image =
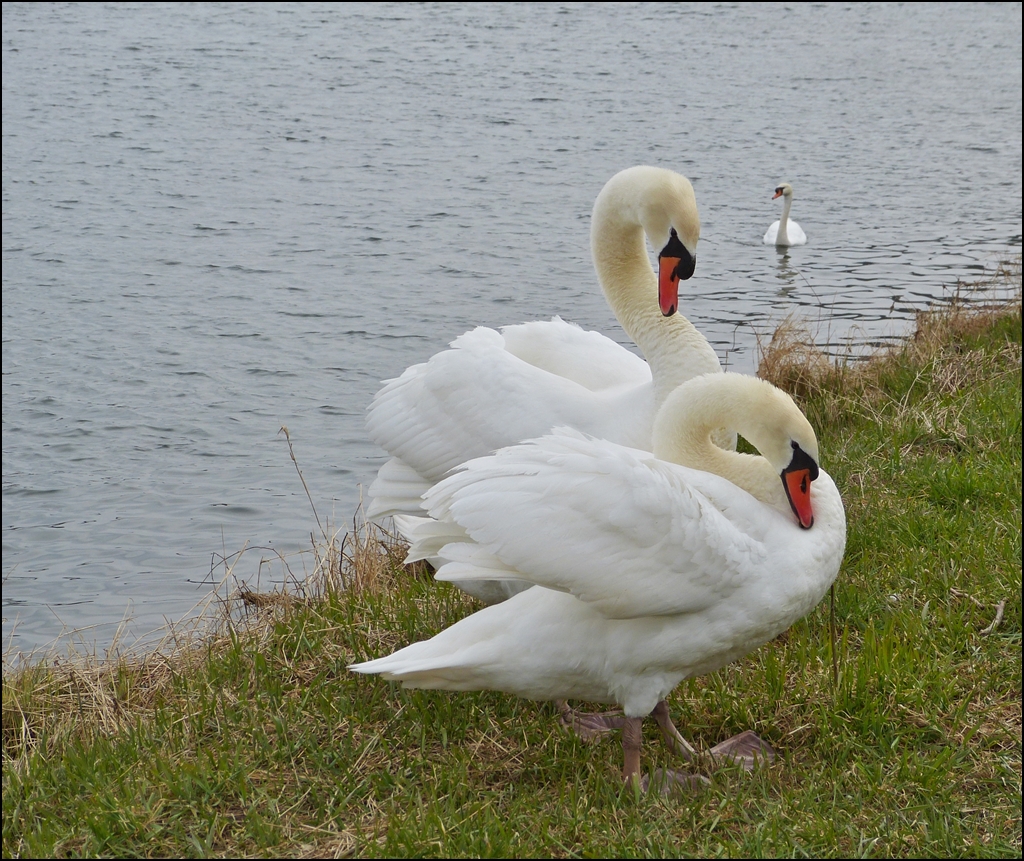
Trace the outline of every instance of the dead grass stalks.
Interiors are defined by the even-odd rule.
[[[1021,315],[1021,257],[1001,263],[991,275],[976,282],[960,282],[946,304],[918,312],[912,337],[882,349],[863,360],[830,356],[817,346],[810,324],[793,316],[787,318],[780,324],[766,344],[758,337],[758,375],[800,398],[822,395],[840,398],[859,397],[879,387],[879,382],[897,366],[913,365],[934,374],[933,385],[938,391],[952,393],[988,377],[994,372],[1012,372],[1020,368],[1020,344],[1008,341],[1004,350],[994,358],[970,348],[972,341],[1001,321]],[[985,296],[995,285],[1010,295],[1009,299],[993,300]]]
[[[312,537],[312,568],[301,578],[291,573],[292,560],[278,556],[288,575],[285,584],[268,592],[255,589],[236,579],[234,572],[244,551],[222,562],[226,572],[198,612],[186,621],[169,624],[158,643],[126,645],[119,635],[104,656],[72,645],[63,656],[53,653],[36,656],[31,664],[5,654],[2,705],[3,756],[5,767],[16,767],[41,743],[60,746],[61,740],[78,735],[113,735],[152,715],[164,700],[175,696],[175,678],[187,673],[194,663],[207,661],[211,654],[227,649],[242,636],[257,650],[271,635],[275,624],[296,610],[314,608],[340,591],[365,591],[376,593],[389,588],[402,573],[408,547],[397,535],[363,518],[360,510],[353,519],[351,531],[331,530],[329,522],[321,526],[322,539]],[[260,570],[269,560],[260,559]]]

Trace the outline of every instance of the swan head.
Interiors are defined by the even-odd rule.
[[[745,407],[746,416],[737,417],[735,430],[755,446],[781,480],[788,503],[803,529],[810,529],[814,521],[811,499],[811,484],[818,476],[818,444],[814,430],[791,396],[771,384],[756,378],[741,377],[753,382],[744,386],[749,392],[749,402]]]
[[[792,199],[793,195],[793,190],[791,185],[787,182],[783,182],[776,187],[772,199],[777,199],[778,197],[783,196],[788,199]]]
[[[667,169],[642,165],[620,171],[608,181],[595,202],[593,222],[595,237],[599,235],[600,226],[611,224],[625,230],[641,229],[658,252],[659,264],[659,305],[664,316],[672,316],[678,308],[678,281],[690,279],[695,269],[697,245],[700,233],[700,219],[692,185],[686,177]]]
[[[810,529],[814,522],[810,485],[819,476],[817,439],[814,430],[791,396],[764,380],[728,372],[697,377],[679,386],[665,402],[655,419],[654,452],[657,457],[722,475],[766,502],[778,498],[778,482],[780,478],[786,501],[803,529]],[[761,458],[724,451],[713,444],[711,436],[719,427],[740,434],[760,452]]]
[[[659,305],[664,317],[673,316],[678,306],[678,281],[690,279],[694,271],[696,259],[695,254],[691,253],[680,239],[676,227],[671,227],[669,238],[659,254]]]
[[[791,440],[792,456],[788,465],[781,470],[781,476],[788,501],[802,528],[809,529],[814,524],[813,508],[811,504],[811,482],[818,478],[819,470],[816,458],[810,456],[795,440]]]
[[[640,223],[653,246],[659,250],[659,306],[664,316],[672,316],[678,308],[678,288],[680,280],[688,280],[694,273],[696,262],[696,249],[700,233],[700,220],[692,185],[684,176],[668,170],[653,168],[657,173],[657,181],[649,186],[640,213]]]

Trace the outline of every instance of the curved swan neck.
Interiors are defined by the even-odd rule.
[[[625,331],[640,348],[651,367],[655,388],[655,402],[658,407],[678,385],[696,374],[708,373],[719,370],[718,358],[706,340],[681,313],[667,318],[661,314],[658,303],[658,284],[648,256],[644,224],[659,218],[664,221],[664,242],[668,239],[669,215],[659,210],[659,202],[675,192],[693,207],[688,214],[688,237],[681,228],[680,236],[693,254],[699,234],[699,219],[691,188],[685,178],[664,169],[643,166],[627,169],[609,180],[597,198],[592,215],[591,250],[598,278],[609,305]]]
[[[733,373],[700,376],[677,388],[669,397],[657,414],[654,426],[653,453],[658,458],[719,475],[747,491],[756,498],[783,511],[791,509],[779,477],[792,455],[791,441],[796,439],[813,458],[817,460],[817,444],[813,429],[788,395],[765,381]],[[712,434],[718,427],[739,433],[760,451],[760,456],[723,450],[712,442]]]
[[[776,244],[788,244],[788,220],[792,202],[792,191],[787,191],[784,195],[784,204],[783,211],[781,216],[777,235]]]

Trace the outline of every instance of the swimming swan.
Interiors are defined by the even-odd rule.
[[[772,200],[784,195],[784,207],[781,219],[771,225],[764,236],[763,243],[767,245],[785,246],[802,245],[807,243],[807,237],[798,223],[789,219],[793,196],[792,186],[784,181],[776,188]]]
[[[592,213],[591,250],[599,281],[614,315],[647,358],[646,362],[608,338],[558,319],[507,326],[501,332],[482,326],[465,333],[425,363],[413,365],[378,391],[369,409],[367,426],[370,438],[391,455],[369,490],[368,516],[423,515],[421,495],[462,462],[566,425],[607,440],[650,450],[654,413],[671,391],[688,378],[721,370],[715,351],[691,323],[678,313],[678,282],[693,275],[700,221],[692,186],[685,177],[665,169],[637,165],[613,176],[598,195]],[[659,275],[652,272],[644,234],[659,251]]]
[[[640,730],[643,717],[653,713],[672,751],[691,762],[698,754],[672,724],[664,699],[683,679],[717,670],[763,645],[813,609],[836,576],[845,550],[845,511],[835,483],[818,465],[818,446],[813,429],[788,395],[758,378],[726,373],[705,375],[679,386],[660,409],[653,430],[654,454],[560,428],[543,437],[470,462],[430,490],[426,500],[435,530],[449,525],[452,541],[439,552],[444,561],[435,578],[456,583],[468,579],[505,577],[537,584],[504,602],[480,610],[433,637],[378,659],[349,666],[358,673],[378,673],[407,687],[503,691],[534,700],[580,699],[620,705],[624,715],[603,725],[623,727],[624,780],[640,780]],[[771,748],[749,731],[711,748],[712,759],[738,760],[750,768],[757,757],[772,758]],[[761,452],[760,456],[722,450],[711,441],[711,431],[722,426],[738,432]],[[661,777],[669,783],[689,784],[702,778],[674,771]]]

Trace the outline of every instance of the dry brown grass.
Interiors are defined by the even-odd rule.
[[[948,304],[917,312],[913,334],[907,339],[881,349],[862,361],[854,361],[849,357],[830,357],[817,346],[810,324],[794,316],[787,317],[776,329],[767,343],[758,338],[759,365],[757,375],[800,398],[824,394],[861,393],[878,389],[880,380],[896,365],[912,364],[920,368],[935,367],[939,376],[938,389],[950,394],[991,374],[993,362],[982,353],[963,347],[1001,320],[1021,313],[1021,257],[1000,264],[991,275],[979,281],[959,283]],[[980,288],[991,289],[994,283],[1015,297],[1008,301],[989,301],[976,299]],[[1020,366],[1020,346],[1011,342],[997,362]]]
[[[289,577],[290,586],[257,592],[244,583],[234,583],[233,571],[243,554],[237,554],[218,587],[209,594],[198,614],[181,623],[171,624],[157,643],[128,644],[118,635],[105,655],[69,646],[64,654],[53,652],[35,655],[30,663],[5,654],[3,665],[2,724],[4,765],[13,764],[43,736],[54,746],[77,734],[116,734],[141,718],[149,718],[164,699],[173,696],[174,678],[187,673],[241,636],[247,638],[257,650],[270,634],[274,624],[296,608],[311,608],[342,590],[378,592],[393,584],[399,571],[420,575],[423,565],[403,566],[408,546],[394,533],[364,520],[358,512],[348,532],[327,528],[304,555],[312,557],[312,567],[303,578]],[[293,560],[279,559],[286,569]]]
[[[811,326],[792,317],[783,321],[766,344],[759,343],[760,358],[758,375],[792,394],[806,410],[813,426],[839,429],[852,420],[909,423],[918,429],[914,443],[900,451],[905,457],[944,449],[953,454],[969,442],[982,446],[996,442],[971,436],[952,395],[1002,375],[1020,374],[1021,346],[1008,332],[1003,349],[993,350],[990,342],[981,350],[976,342],[979,336],[1001,325],[1019,325],[1021,310],[1021,259],[1002,264],[992,277],[978,283],[961,284],[948,304],[917,313],[913,335],[863,358],[830,356],[817,346]],[[978,300],[984,289],[991,289],[994,281],[1009,298],[1000,301]],[[892,390],[902,392],[900,403],[893,402]]]

